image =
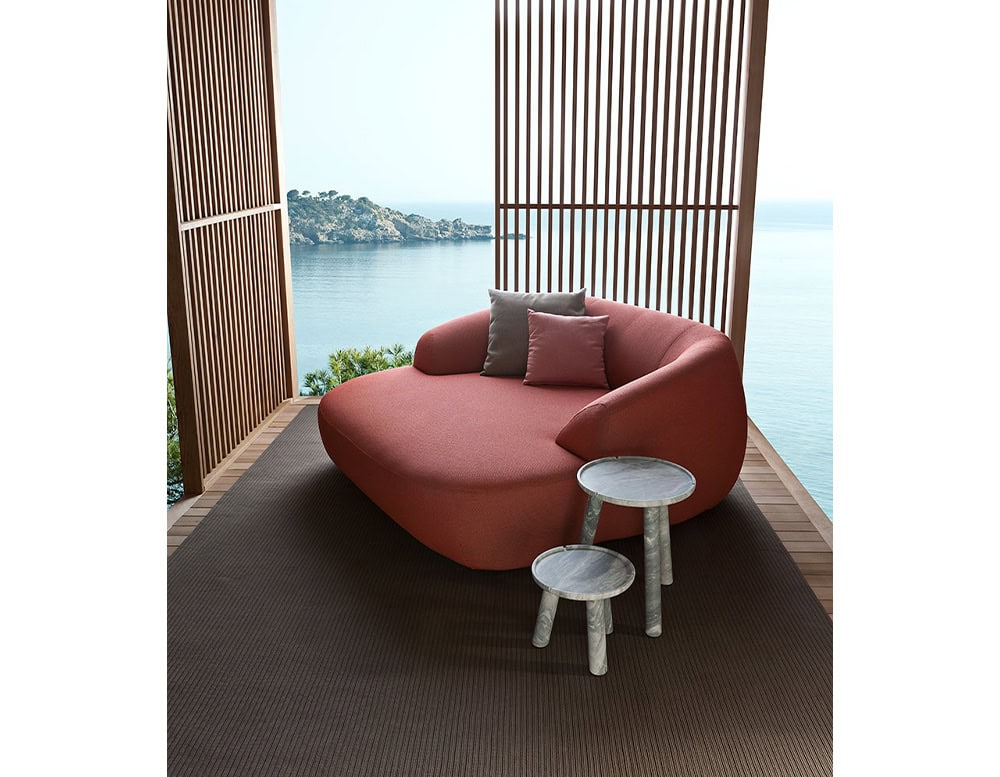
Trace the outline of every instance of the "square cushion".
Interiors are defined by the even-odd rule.
[[[524,383],[528,385],[552,385],[609,388],[605,371],[604,344],[609,316],[567,316],[547,314],[529,309],[527,313],[529,332],[528,356]]]
[[[529,308],[539,312],[569,316],[583,316],[585,312],[585,288],[575,292],[541,292],[533,293],[505,291],[490,288],[490,320],[487,353],[481,374],[487,376],[522,376],[526,374],[528,349],[528,325],[527,312]]]

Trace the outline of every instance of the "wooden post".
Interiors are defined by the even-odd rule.
[[[287,397],[299,397],[299,390],[293,308],[293,296],[290,251],[288,209],[285,179],[282,126],[280,108],[280,85],[277,40],[276,0],[267,0],[268,22],[265,26],[265,40],[269,77],[267,84],[270,113],[272,117],[272,160],[273,178],[276,191],[272,194],[274,201],[280,203],[280,210],[276,213],[279,248],[281,255],[281,264],[279,278],[284,328],[283,348],[288,372],[286,378]]]
[[[745,355],[755,201],[767,25],[768,0],[751,0],[750,13],[747,76],[744,86],[745,92],[744,127],[741,160],[739,207],[737,214],[736,256],[733,267],[730,328],[729,335],[732,341],[742,370]]]

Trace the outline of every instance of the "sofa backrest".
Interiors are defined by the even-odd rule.
[[[610,387],[617,388],[670,363],[696,342],[709,338],[726,337],[722,333],[706,325],[664,312],[588,296],[586,303],[587,315],[610,315],[605,342],[605,367]]]

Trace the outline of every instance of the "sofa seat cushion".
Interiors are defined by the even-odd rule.
[[[475,374],[429,376],[414,368],[405,367],[356,378],[330,391],[319,404],[319,428],[327,452],[344,473],[393,519],[427,546],[471,568],[507,569],[525,566],[542,550],[571,540],[579,530],[585,498],[574,476],[584,461],[555,442],[558,432],[579,410],[607,392],[601,388],[525,386],[521,377],[485,377]]]
[[[404,477],[418,477],[427,482],[457,488],[498,487],[561,476],[570,468],[574,471],[584,462],[554,442],[561,429],[581,408],[608,391],[593,388],[525,386],[521,377],[488,378],[475,374],[429,376],[413,368],[402,368],[355,379],[336,388],[321,410],[324,420],[337,426],[342,436],[353,441],[368,457],[380,460],[387,470]],[[369,390],[377,381],[378,391]]]

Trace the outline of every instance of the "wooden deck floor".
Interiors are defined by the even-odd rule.
[[[801,572],[829,615],[833,615],[833,525],[751,420],[741,480],[796,562]],[[319,399],[303,397],[286,402],[275,411],[222,466],[203,495],[178,502],[168,510],[167,545],[168,556],[178,547],[217,502],[307,404],[317,404]]]

